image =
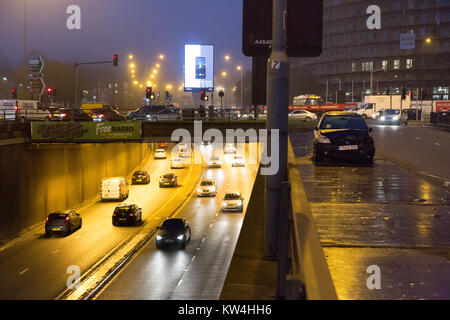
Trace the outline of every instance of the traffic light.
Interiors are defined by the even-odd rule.
[[[113,66],[118,67],[118,56],[116,53],[113,57]]]
[[[401,95],[401,99],[404,100],[406,99],[406,90],[403,86],[402,88]]]
[[[17,90],[15,87],[11,89],[12,100],[13,99],[17,99]]]
[[[224,92],[222,91],[219,92],[219,96],[221,99],[224,95]]]
[[[49,87],[47,89],[47,96],[50,98],[54,97],[53,96],[53,89]]]
[[[206,91],[207,90],[203,89],[199,92],[201,92],[201,100],[203,101],[207,101],[208,99],[208,97],[206,95]]]
[[[146,97],[147,99],[151,99],[152,93],[152,87],[147,87],[146,90]]]

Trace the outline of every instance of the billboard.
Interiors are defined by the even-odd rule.
[[[141,124],[138,122],[31,122],[31,142],[60,142],[64,143],[73,142],[105,142],[128,141],[141,141]]]
[[[184,88],[185,92],[198,92],[203,88],[209,91],[213,91],[214,87],[214,45],[185,45],[185,59],[184,82]]]

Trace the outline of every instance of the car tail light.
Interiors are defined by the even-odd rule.
[[[134,214],[132,213],[130,213],[129,216],[134,216]]]
[[[116,216],[116,213],[113,213],[113,216]]]
[[[68,223],[69,221],[69,217],[67,216],[65,220],[65,223]]]
[[[49,218],[47,216],[46,220],[46,224],[50,223],[49,222]]]
[[[14,106],[14,110],[17,111],[18,110],[18,106],[16,106],[18,105]]]
[[[104,116],[105,115],[102,114],[98,115],[99,117],[103,118]]]

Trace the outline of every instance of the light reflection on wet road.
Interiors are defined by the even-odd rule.
[[[375,164],[369,167],[339,164],[316,166],[312,163],[311,154],[312,133],[291,133],[291,139],[315,221],[337,291],[339,299],[450,299],[450,197],[448,192],[435,186],[400,168],[384,158],[375,157]],[[378,265],[381,270],[381,290],[368,290],[366,283],[369,275],[366,270],[369,265]]]

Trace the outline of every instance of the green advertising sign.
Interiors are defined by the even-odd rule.
[[[141,141],[141,124],[138,122],[31,122],[31,138],[32,142],[98,142],[121,141]]]

